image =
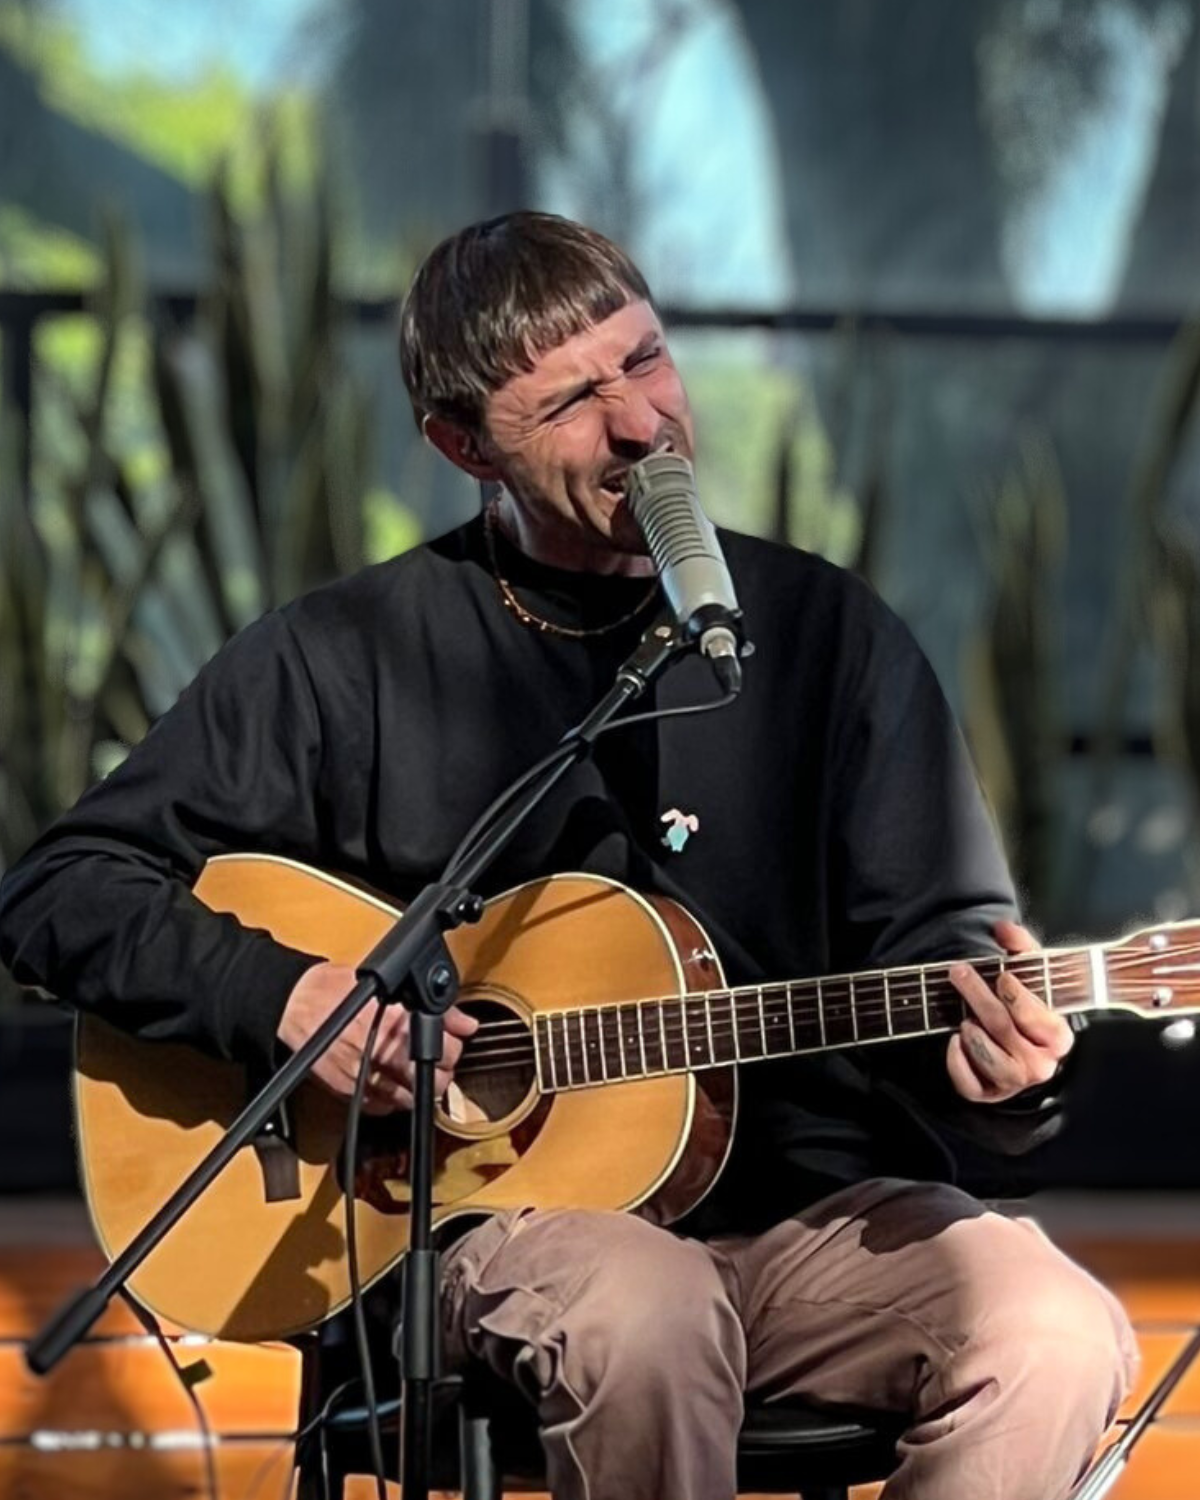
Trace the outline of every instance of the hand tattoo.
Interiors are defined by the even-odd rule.
[[[983,1036],[973,1032],[968,1032],[965,1039],[968,1048],[978,1062],[986,1069],[990,1070],[994,1064],[994,1059],[991,1048]]]

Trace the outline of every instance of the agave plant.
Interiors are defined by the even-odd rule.
[[[1182,769],[1191,788],[1188,822],[1193,834],[1200,820],[1200,543],[1193,533],[1177,525],[1161,528],[1157,537],[1156,587],[1152,605],[1154,636],[1162,669],[1157,744],[1164,758]],[[1184,845],[1191,858],[1189,873],[1193,903],[1200,901],[1200,869],[1194,836]]]
[[[1015,464],[992,494],[986,511],[984,552],[991,574],[991,595],[981,631],[967,644],[964,667],[966,728],[980,775],[997,817],[1017,884],[1032,911],[1053,923],[1056,780],[1065,750],[1064,732],[1057,713],[1059,668],[1055,597],[1057,572],[1065,549],[1066,509],[1061,474],[1048,438],[1031,433],[1022,444]]]
[[[783,410],[775,437],[771,503],[767,534],[775,541],[790,543],[854,569],[873,583],[877,581],[880,537],[887,499],[884,450],[886,382],[875,368],[871,392],[872,438],[858,492],[851,492],[846,475],[856,384],[862,356],[858,331],[851,322],[842,331],[839,345],[840,361],[831,398],[828,426],[820,422],[807,385],[799,384]]]
[[[113,374],[121,341],[127,337],[137,302],[137,282],[128,240],[111,224],[105,234],[106,275],[92,310],[101,335],[94,377],[82,400],[61,384],[53,395],[69,409],[77,444],[52,472],[38,462],[38,499],[24,496],[16,472],[16,454],[26,439],[9,412],[2,446],[8,467],[0,498],[0,577],[0,701],[0,860],[6,865],[53,816],[76,799],[91,779],[96,741],[121,729],[134,735],[145,731],[146,713],[128,669],[127,651],[133,615],[165,541],[184,520],[178,508],[161,524],[137,520],[125,455],[110,445]],[[105,544],[107,515],[122,513],[127,520],[126,545],[119,558]]]
[[[39,366],[35,401],[53,440],[36,446],[33,495],[22,495],[16,474],[21,435],[10,412],[0,435],[0,870],[142,734],[221,641],[266,608],[363,561],[363,499],[368,488],[369,406],[342,353],[339,312],[332,288],[332,229],[328,197],[319,185],[305,202],[290,201],[279,187],[277,162],[268,152],[262,209],[239,218],[225,177],[212,192],[214,276],[192,319],[180,325],[160,310],[146,320],[128,236],[110,227],[105,244],[106,273],[91,312],[100,335],[90,375],[81,393],[46,361]],[[124,343],[138,339],[149,346],[148,376],[133,397],[114,380]],[[154,451],[135,450],[117,417],[132,398]]]
[[[1093,812],[1109,801],[1124,734],[1127,703],[1138,649],[1152,640],[1159,567],[1183,556],[1178,545],[1172,544],[1165,514],[1170,487],[1200,411],[1200,319],[1193,319],[1183,327],[1168,354],[1146,436],[1136,465],[1128,500],[1128,565],[1123,568],[1103,668],[1101,698],[1087,798],[1088,812]],[[1063,885],[1082,903],[1095,865],[1083,840],[1077,842],[1064,873]]]

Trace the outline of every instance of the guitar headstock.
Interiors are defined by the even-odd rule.
[[[1153,1016],[1200,1014],[1200,920],[1157,924],[1141,930],[1115,943],[1105,945],[1106,966],[1109,1001],[1112,1006],[1131,1009]]]

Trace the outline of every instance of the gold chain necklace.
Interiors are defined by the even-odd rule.
[[[579,628],[560,625],[533,612],[520,602],[511,585],[500,570],[495,538],[497,501],[492,501],[486,508],[484,514],[484,534],[490,568],[499,590],[504,605],[520,623],[544,633],[574,639],[598,637],[614,631],[636,618],[658,593],[659,583],[657,575],[652,581],[648,592],[631,610],[611,622],[596,627]]]

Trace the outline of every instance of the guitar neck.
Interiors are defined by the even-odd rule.
[[[948,977],[954,963],[942,962],[896,968],[539,1013],[535,1018],[534,1033],[539,1085],[548,1092],[928,1035],[955,1029],[965,1016],[964,1002]],[[972,960],[972,965],[992,987],[1004,971],[1014,975],[1047,1006],[1064,1013],[1109,1005],[1106,948],[1096,944],[1076,949],[1045,950],[1030,955]]]

